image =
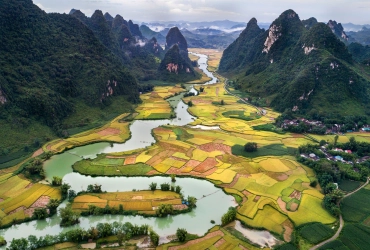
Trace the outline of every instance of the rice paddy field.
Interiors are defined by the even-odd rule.
[[[109,205],[110,208],[115,207],[117,210],[121,204],[124,210],[137,211],[143,214],[155,214],[155,209],[161,204],[169,204],[174,205],[174,209],[183,209],[185,205],[182,205],[182,201],[179,194],[169,191],[154,190],[156,191],[140,191],[120,192],[116,192],[97,194],[85,194],[77,196],[74,200],[72,204],[72,209],[79,211],[87,211],[90,205],[93,205],[97,207],[103,208]]]
[[[139,114],[134,118],[137,120],[146,120],[165,119],[169,119],[173,115],[173,111],[169,103],[165,99],[169,98],[177,93],[184,92],[184,89],[177,85],[175,86],[165,86],[155,87],[153,92],[140,95],[142,102],[136,109]]]
[[[282,134],[266,131],[259,131],[253,130],[253,126],[272,123],[279,114],[269,109],[266,115],[262,115],[253,107],[240,102],[238,98],[226,93],[222,83],[204,86],[204,91],[197,96],[184,98],[184,102],[192,101],[194,105],[189,108],[189,112],[198,118],[190,125],[220,126],[220,130],[208,130],[194,129],[189,127],[165,126],[153,129],[153,134],[158,142],[150,147],[133,152],[126,152],[103,155],[93,160],[84,160],[75,164],[74,170],[86,174],[106,175],[105,172],[118,173],[118,168],[130,167],[134,164],[141,164],[142,168],[136,168],[142,175],[166,175],[191,176],[210,180],[229,194],[237,195],[241,201],[237,209],[237,218],[252,227],[264,228],[279,235],[287,241],[291,241],[291,234],[296,226],[312,223],[332,224],[337,220],[322,207],[323,195],[320,190],[309,186],[310,182],[315,176],[314,171],[296,162],[294,155],[300,145],[312,142],[302,135],[288,133]],[[243,149],[244,145],[251,141],[256,142],[259,147],[256,153],[246,153]],[[208,51],[211,65],[216,66],[217,56],[212,50]],[[108,160],[114,164],[106,164],[104,158]],[[148,97],[147,102],[151,102],[155,100]],[[195,52],[206,53],[204,50]]]
[[[76,163],[73,167],[74,171],[87,175],[98,176],[140,176],[169,175],[186,176],[207,179],[229,194],[238,196],[237,219],[251,227],[268,230],[288,242],[292,240],[291,236],[296,227],[311,223],[321,223],[323,235],[327,235],[328,231],[325,225],[331,225],[337,221],[322,205],[323,195],[319,187],[313,188],[309,184],[315,177],[313,170],[297,162],[294,156],[298,146],[313,142],[302,135],[288,133],[282,134],[266,131],[253,130],[254,126],[274,123],[279,114],[267,108],[267,114],[263,115],[255,107],[242,103],[237,97],[230,95],[225,91],[223,83],[204,86],[204,91],[197,96],[183,98],[184,103],[190,101],[194,104],[188,111],[197,118],[191,125],[220,126],[220,130],[206,130],[168,125],[156,128],[152,132],[157,142],[149,147],[135,151],[103,154],[94,159],[85,159]],[[48,198],[60,198],[60,190],[41,184],[32,184],[26,180],[9,172],[0,172],[0,218],[3,225],[18,219],[24,219],[36,204],[41,204]],[[117,207],[122,204],[125,210],[136,210],[141,213],[154,214],[154,208],[160,204],[181,205],[181,200],[178,194],[171,192],[147,191],[93,194],[86,194],[76,197],[72,205],[75,210],[86,211],[90,205]],[[92,130],[64,139],[55,140],[43,146],[43,150],[58,153],[70,148],[99,141],[123,142],[130,137],[129,122],[121,122],[130,114],[123,114],[101,128]],[[203,237],[183,244],[171,243],[160,246],[156,249],[257,249],[253,246],[224,228],[216,226]],[[155,87],[153,92],[141,95],[142,103],[136,109],[137,115],[133,119],[167,119],[174,115],[170,104],[165,99],[185,90],[177,86]],[[360,227],[368,227],[370,223],[370,214],[362,200],[366,199],[370,190],[365,189],[343,201],[343,218],[361,223]],[[206,54],[209,58],[209,70],[217,70],[222,51],[190,49],[190,51]],[[244,145],[248,142],[255,142],[258,146],[257,152],[249,153],[244,152]],[[313,234],[313,228],[307,228],[305,236],[315,243],[322,236]],[[358,141],[370,139],[366,134],[353,134]],[[334,140],[331,136],[313,136],[318,140]],[[340,135],[338,142],[347,142],[349,137]],[[355,214],[353,204],[361,206]],[[351,231],[345,228],[344,232],[349,235]],[[226,80],[220,77],[221,82]]]
[[[326,224],[334,223],[336,219],[321,207],[323,196],[320,191],[309,186],[310,178],[314,176],[312,171],[295,161],[294,157],[287,155],[255,157],[249,158],[232,154],[232,147],[238,144],[243,145],[249,141],[248,135],[226,132],[221,130],[207,131],[185,127],[163,126],[153,130],[154,135],[158,142],[149,148],[129,153],[117,153],[100,156],[96,159],[79,161],[74,167],[75,171],[81,164],[86,164],[85,170],[78,169],[82,174],[92,174],[92,169],[108,171],[112,163],[128,167],[133,164],[144,164],[151,167],[146,169],[146,175],[164,174],[168,175],[173,174],[187,176],[193,176],[210,180],[230,193],[240,195],[243,201],[238,210],[238,218],[253,227],[262,227],[281,235],[292,230],[295,225],[300,225],[311,222],[320,222]],[[266,145],[272,141],[265,141]]]
[[[129,122],[121,121],[131,114],[122,114],[101,128],[90,130],[89,131],[74,135],[66,139],[58,139],[44,145],[43,148],[44,152],[49,151],[56,153],[59,153],[71,148],[91,143],[104,141],[120,143],[126,141],[130,136],[129,126]]]
[[[0,176],[0,226],[10,225],[15,222],[23,220],[33,215],[33,211],[37,208],[46,208],[47,203],[51,198],[56,199],[61,199],[61,194],[60,190],[50,186],[36,183],[34,184],[25,179],[19,177],[19,176],[7,174]]]

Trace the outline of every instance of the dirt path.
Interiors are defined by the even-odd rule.
[[[44,153],[43,148],[41,148],[39,149],[33,153],[32,158],[33,158],[37,157],[43,153]]]
[[[315,250],[332,241],[336,240],[339,236],[342,230],[344,225],[344,221],[342,215],[340,215],[340,225],[336,233],[331,238],[320,243],[316,245],[309,249],[311,250]],[[368,185],[370,179],[369,177],[365,184],[360,187],[357,189],[345,195],[341,200],[341,201],[345,198],[357,192],[363,188]]]

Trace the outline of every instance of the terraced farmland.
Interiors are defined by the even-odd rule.
[[[88,211],[90,205],[102,208],[106,207],[108,204],[111,208],[115,207],[118,211],[120,205],[122,205],[124,210],[137,211],[144,214],[155,214],[155,209],[161,204],[168,204],[175,205],[175,209],[181,210],[187,208],[187,205],[182,205],[182,201],[179,194],[169,191],[154,190],[156,191],[141,191],[119,192],[96,194],[85,194],[77,196],[74,200],[72,204],[72,209],[80,211]]]

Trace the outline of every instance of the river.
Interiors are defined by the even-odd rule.
[[[131,216],[113,215],[82,217],[81,224],[66,228],[59,227],[60,219],[59,215],[55,215],[45,220],[28,222],[13,226],[7,229],[0,230],[0,234],[9,242],[14,238],[27,237],[30,235],[43,236],[47,234],[53,235],[80,227],[86,229],[90,228],[100,222],[112,222],[116,221],[125,222],[129,222],[140,225],[147,224],[151,226],[158,234],[162,236],[174,234],[179,227],[184,228],[190,233],[202,235],[213,226],[209,221],[214,220],[216,224],[220,224],[222,215],[227,211],[229,207],[236,205],[234,198],[228,195],[208,181],[187,177],[189,178],[177,178],[176,185],[180,185],[183,189],[185,196],[193,196],[198,199],[197,206],[192,212],[164,218],[146,218],[139,216]],[[93,184],[97,183],[102,185],[102,190],[110,192],[149,189],[149,183],[154,182],[160,184],[166,182],[170,182],[170,177],[96,177],[84,176],[78,173],[72,172],[72,165],[76,162],[84,158],[95,158],[97,154],[127,151],[147,147],[156,141],[150,132],[155,128],[167,124],[183,126],[188,124],[197,119],[187,112],[188,106],[181,99],[183,94],[173,97],[168,100],[170,104],[174,106],[177,117],[173,119],[157,120],[140,120],[134,121],[130,126],[131,138],[123,144],[97,143],[75,148],[54,156],[43,164],[47,180],[50,182],[53,176],[58,176],[63,177],[63,182],[70,184],[72,189],[78,192],[86,188],[89,184]],[[199,54],[195,54],[200,57],[199,62],[200,67],[212,80],[205,84],[213,84],[217,82],[217,78],[212,73],[207,70],[207,56]],[[61,207],[65,206],[67,202],[64,202]],[[262,231],[267,233],[270,238],[270,234],[266,231]],[[218,129],[216,126],[212,129]]]

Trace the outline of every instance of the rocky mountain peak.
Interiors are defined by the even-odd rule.
[[[91,20],[94,21],[103,21],[105,22],[106,20],[101,10],[95,10],[94,14],[91,16]]]
[[[335,35],[342,39],[346,41],[348,41],[349,37],[347,35],[344,31],[344,29],[341,23],[338,23],[334,20],[329,20],[329,22],[327,24],[328,26],[332,31]]]
[[[136,36],[141,38],[142,37],[142,33],[141,32],[138,24],[134,24],[132,20],[129,20],[128,25],[129,28],[133,36]]]
[[[115,29],[119,29],[122,25],[126,25],[124,26],[128,27],[128,23],[122,16],[118,15],[117,14],[113,20],[112,25],[112,27],[115,31]]]
[[[114,19],[107,11],[104,15],[104,18],[108,21],[113,21]]]
[[[264,48],[261,53],[269,53],[271,48],[275,43],[277,41],[282,37],[284,37],[284,40],[289,41],[298,40],[302,32],[304,27],[297,13],[290,9],[283,12],[270,26],[267,37],[264,44]]]
[[[252,17],[248,23],[247,24],[247,28],[248,26],[257,25],[257,19],[253,17],[253,19]]]
[[[313,27],[314,25],[318,23],[317,19],[313,17],[310,18],[306,20],[302,20],[302,24],[303,24],[305,28],[309,29]]]
[[[178,27],[174,27],[170,29],[166,37],[166,44],[165,48],[166,50],[170,49],[174,44],[178,45],[179,49],[186,52],[187,54],[188,50],[188,47],[187,42],[185,38],[180,31]]]
[[[86,20],[87,19],[86,15],[79,10],[72,9],[69,14],[74,17],[82,21]]]

